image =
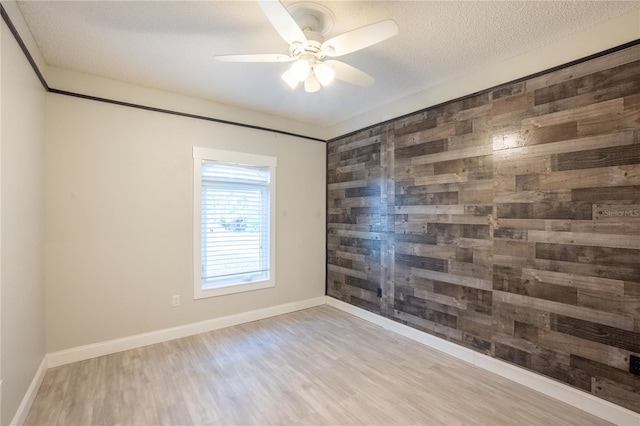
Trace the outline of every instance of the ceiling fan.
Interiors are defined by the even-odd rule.
[[[335,78],[355,85],[364,86],[371,85],[374,81],[373,77],[358,69],[341,61],[326,59],[345,55],[370,46],[392,37],[398,33],[397,24],[392,20],[386,20],[350,31],[325,40],[324,34],[329,31],[333,21],[333,15],[326,7],[312,3],[296,3],[289,8],[291,14],[279,1],[269,0],[258,0],[261,9],[280,35],[289,45],[289,54],[262,54],[216,55],[215,59],[226,62],[293,62],[292,66],[281,76],[293,90],[303,81],[305,92],[316,92]]]

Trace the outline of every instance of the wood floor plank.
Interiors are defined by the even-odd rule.
[[[552,399],[330,307],[323,306],[272,318],[49,369],[25,425],[208,424],[309,424],[315,425],[404,424],[449,425],[453,424],[530,425],[605,425],[602,420]]]

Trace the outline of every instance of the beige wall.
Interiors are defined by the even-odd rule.
[[[324,295],[325,243],[325,144],[294,137],[57,95],[49,93],[47,100],[46,200],[46,317],[47,352],[55,351]],[[209,147],[274,156],[278,159],[277,179],[276,288],[193,301],[192,260],[192,146]],[[181,295],[182,307],[170,307],[173,294]]]
[[[5,24],[1,21],[1,104],[0,108],[1,138],[0,152],[1,190],[1,243],[0,247],[1,257],[1,351],[0,355],[3,384],[1,424],[8,424],[13,417],[45,354],[44,317],[44,187],[43,177],[45,92]]]

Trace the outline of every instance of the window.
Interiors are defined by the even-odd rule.
[[[193,151],[194,165],[194,298],[202,298],[265,288],[274,286],[275,228],[275,181],[276,159],[272,157],[195,147]]]

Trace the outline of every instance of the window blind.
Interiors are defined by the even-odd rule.
[[[269,197],[270,167],[248,165],[202,160],[201,169],[201,256],[202,260],[201,277],[203,288],[269,279]]]

